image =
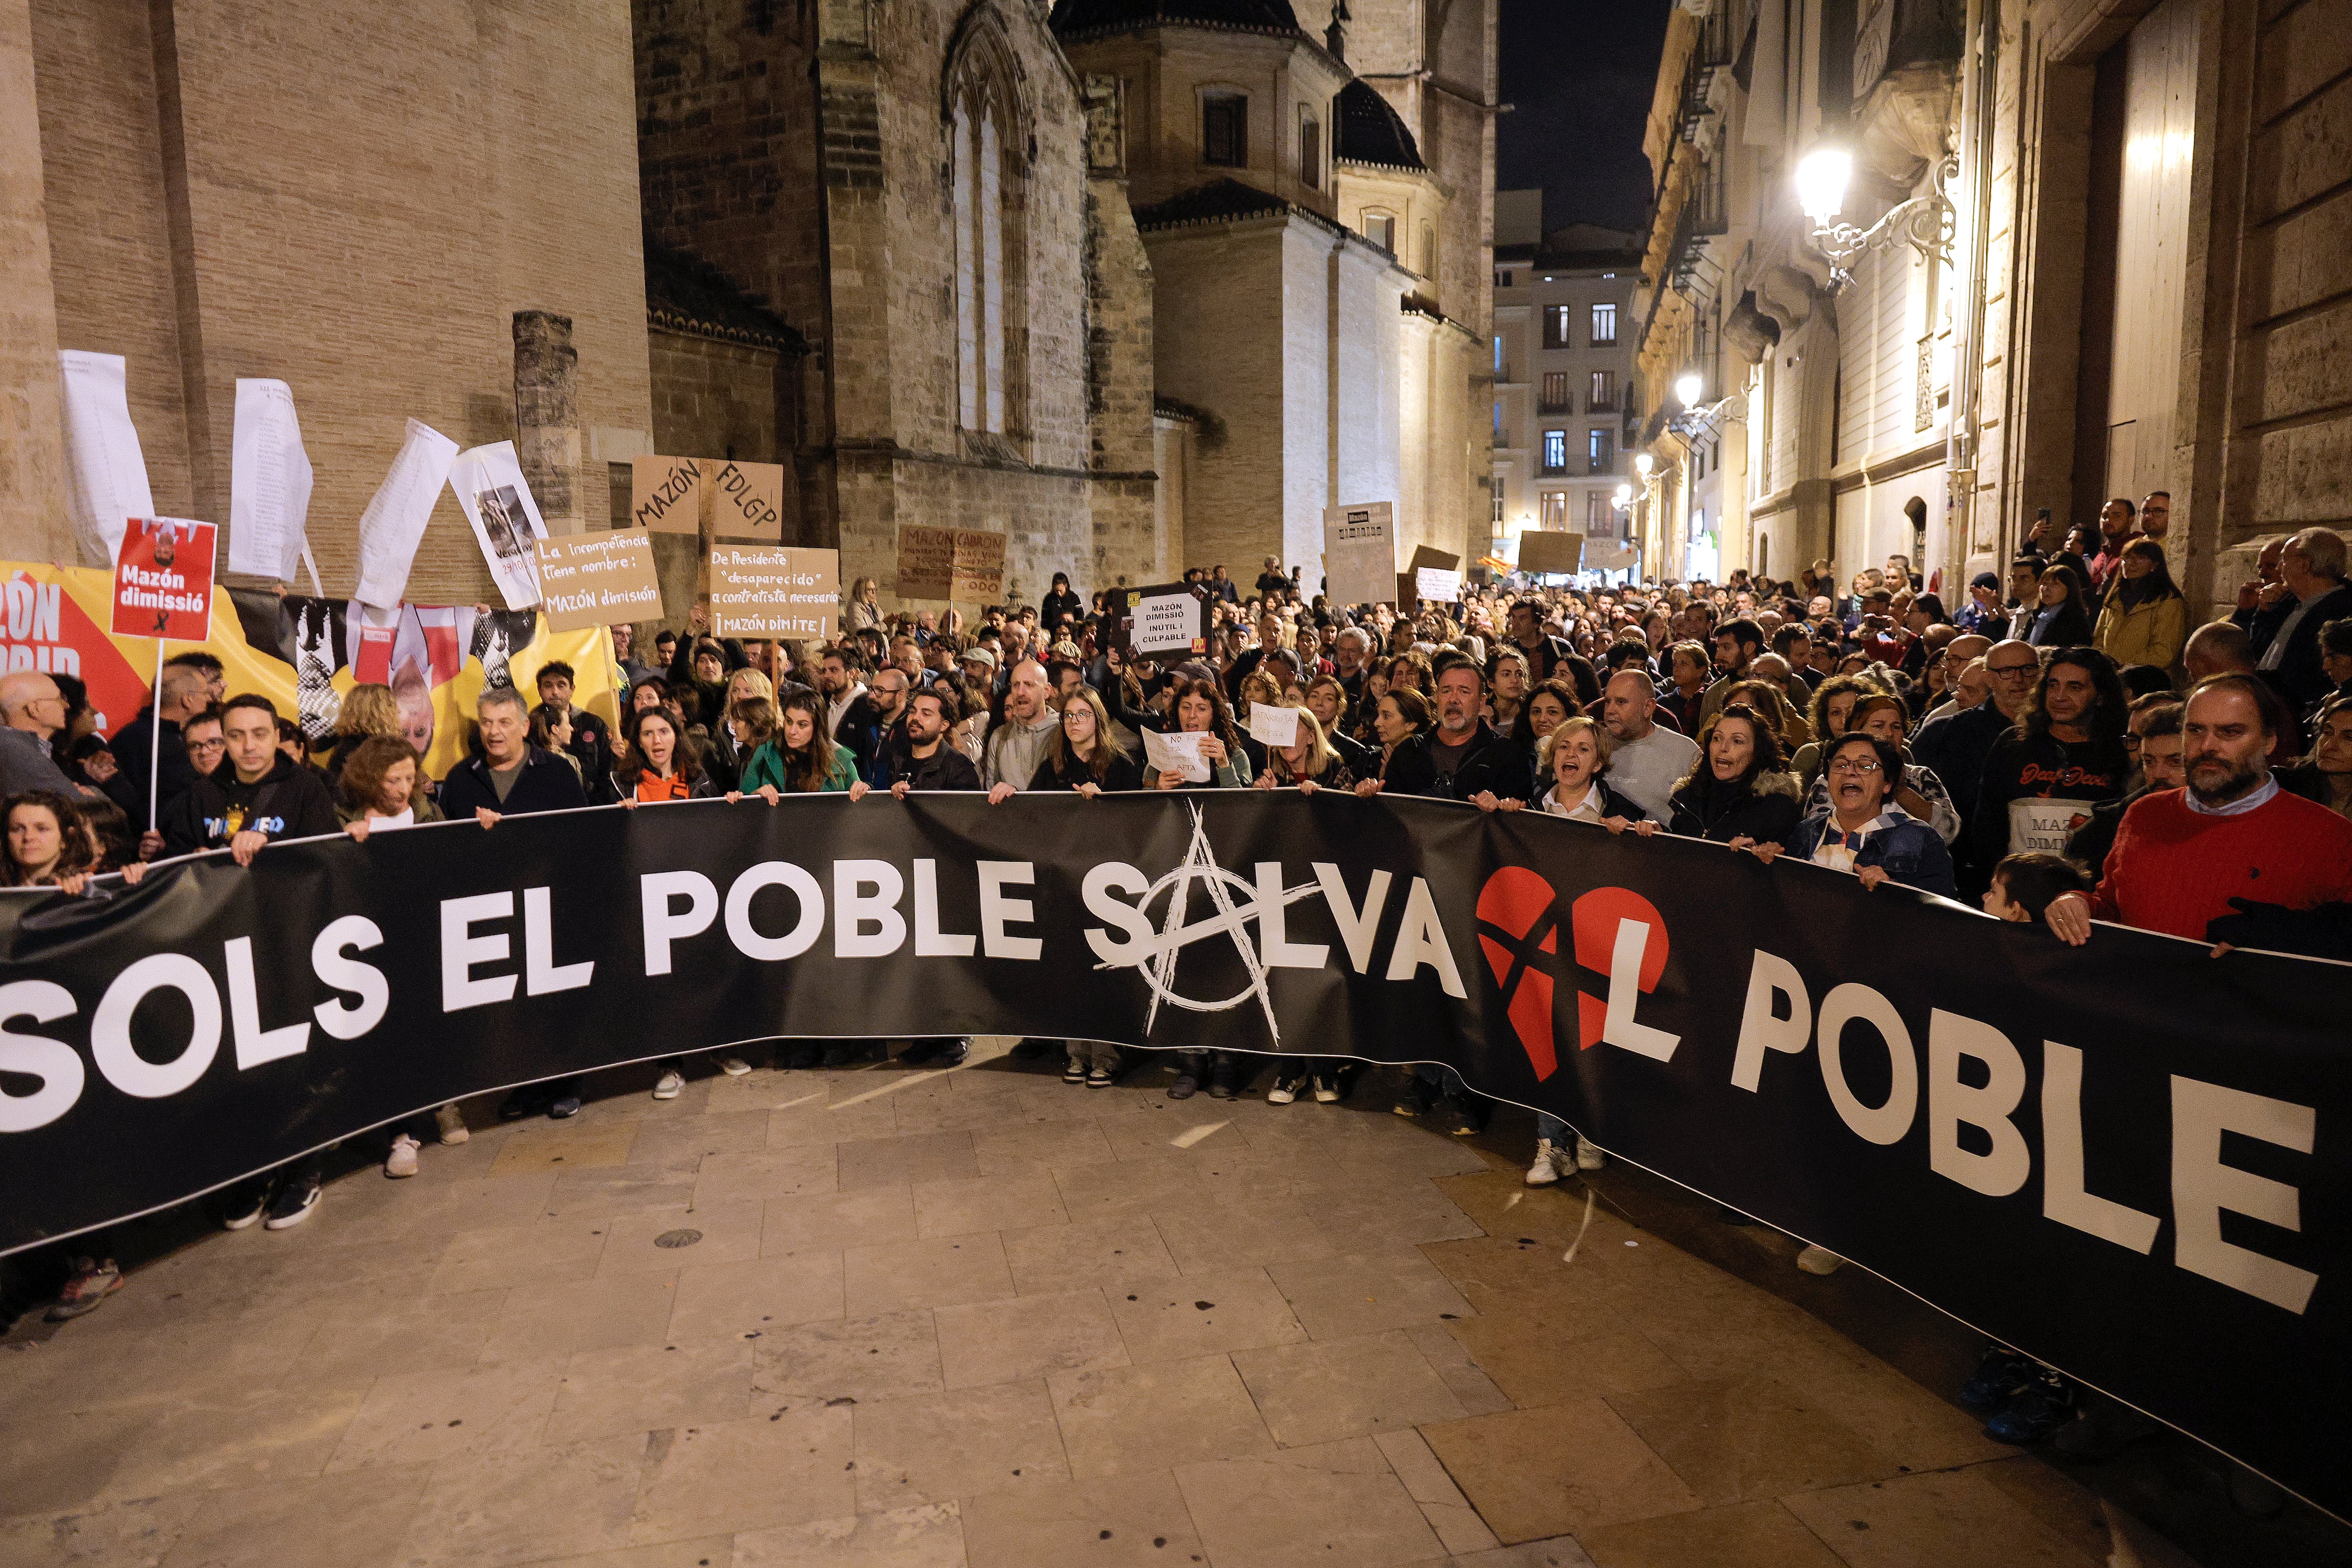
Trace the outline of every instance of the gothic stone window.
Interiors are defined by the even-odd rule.
[[[1016,326],[1011,318],[1019,306],[1023,252],[1022,199],[1027,118],[1018,65],[992,16],[981,12],[953,47],[945,85],[951,164],[951,204],[954,234],[958,425],[969,431],[1004,435],[1017,405],[1021,366]]]
[[[1202,93],[1202,161],[1207,165],[1240,168],[1248,166],[1247,95],[1232,89],[1212,89]]]

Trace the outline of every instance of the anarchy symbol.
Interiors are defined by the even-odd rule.
[[[1192,833],[1184,860],[1152,884],[1139,907],[1147,909],[1165,892],[1170,900],[1149,957],[1135,963],[1154,994],[1145,1026],[1149,1033],[1161,1003],[1192,1011],[1208,1013],[1230,1010],[1254,995],[1264,1010],[1271,1037],[1279,1041],[1279,1029],[1268,988],[1267,971],[1246,923],[1264,917],[1256,886],[1220,865],[1209,842],[1200,807],[1192,807]],[[1242,989],[1221,1000],[1201,1000],[1183,994],[1175,988],[1175,973],[1181,950],[1194,942],[1223,935],[1233,941],[1250,980]],[[1189,924],[1187,918],[1194,883],[1202,884],[1214,912],[1208,918]],[[1320,892],[1318,883],[1282,889],[1279,902],[1283,907]]]

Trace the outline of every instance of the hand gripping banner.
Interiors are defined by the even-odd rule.
[[[2101,927],[2084,949],[1898,888],[1690,841],[1413,800],[1206,791],[1178,795],[816,797],[597,810],[272,846],[247,870],[217,854],[167,867],[103,899],[16,891],[0,907],[0,1251],[31,1246],[170,1204],[445,1100],[622,1062],[773,1037],[884,1037],[990,1033],[1447,1064],[1484,1093],[1556,1112],[1606,1149],[1864,1265],[1979,1330],[2203,1438],[2338,1516],[2352,1514],[2346,1241],[2352,1233],[2352,968]]]

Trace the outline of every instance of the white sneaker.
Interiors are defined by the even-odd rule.
[[[1574,1142],[1574,1165],[1577,1170],[1587,1172],[1599,1170],[1604,1167],[1607,1162],[1605,1152],[1578,1134]]]
[[[1846,1260],[1838,1255],[1816,1245],[1807,1245],[1797,1257],[1797,1267],[1801,1270],[1816,1276],[1829,1276],[1843,1267]]]
[[[454,1102],[441,1105],[435,1113],[439,1142],[445,1145],[462,1144],[469,1139],[469,1132],[459,1107]]]
[[[730,1077],[748,1076],[752,1070],[751,1066],[738,1055],[725,1055],[719,1059],[719,1066],[724,1074]]]
[[[384,1167],[384,1173],[389,1178],[413,1177],[419,1173],[418,1158],[419,1142],[414,1137],[404,1133],[394,1137]]]
[[[1564,1154],[1549,1140],[1538,1141],[1533,1162],[1523,1176],[1523,1183],[1530,1187],[1552,1184],[1561,1180],[1562,1173],[1559,1167]]]
[[[1340,1095],[1335,1080],[1318,1076],[1313,1079],[1313,1098],[1318,1104],[1336,1103],[1339,1100]]]
[[[660,1075],[652,1091],[652,1097],[656,1100],[670,1100],[678,1097],[682,1090],[684,1080],[681,1073],[674,1068],[665,1068]]]

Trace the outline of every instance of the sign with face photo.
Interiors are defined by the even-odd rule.
[[[485,558],[509,609],[522,610],[541,602],[536,563],[536,543],[549,535],[520,467],[513,443],[508,440],[458,453],[449,470],[449,482],[475,531]]]

